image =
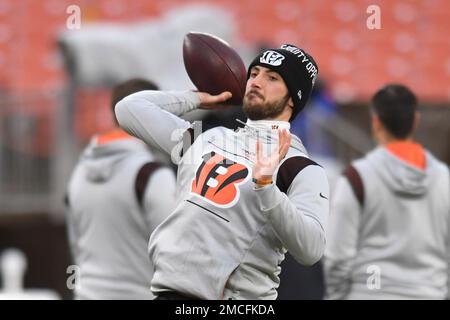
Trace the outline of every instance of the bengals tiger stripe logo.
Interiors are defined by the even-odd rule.
[[[215,205],[222,206],[232,206],[239,195],[238,185],[246,179],[249,173],[248,168],[241,164],[230,160],[221,155],[214,152],[203,155],[203,160],[196,172],[196,175],[192,183],[192,193],[205,199]]]

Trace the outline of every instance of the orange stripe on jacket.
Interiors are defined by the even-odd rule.
[[[108,143],[119,140],[128,139],[132,139],[133,137],[126,133],[124,130],[120,129],[116,129],[104,134],[102,134],[97,136],[96,145],[100,145]]]
[[[394,142],[390,143],[385,146],[387,150],[400,159],[411,165],[423,170],[426,166],[426,162],[425,153],[423,148],[420,144],[409,141],[402,141],[398,142]]]
[[[224,181],[230,177],[235,173],[242,170],[246,170],[246,168],[243,164],[235,163],[227,168],[226,174],[222,175],[218,175],[214,178],[217,182],[217,186],[213,188],[209,188],[204,196],[206,198],[218,204],[223,205],[231,203],[235,198],[237,194],[237,189],[236,184],[244,180],[244,178],[236,179],[231,183],[224,187],[222,185]],[[219,188],[222,188],[218,194],[217,192]]]

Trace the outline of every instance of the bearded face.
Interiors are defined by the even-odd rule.
[[[275,119],[282,114],[285,108],[289,108],[289,102],[292,103],[285,83],[281,76],[276,72],[261,66],[254,66],[251,70],[249,78],[247,82],[246,91],[243,102],[243,110],[249,119],[254,120]]]
[[[244,112],[250,120],[255,120],[274,119],[278,117],[284,110],[288,105],[289,96],[287,95],[281,99],[277,101],[266,101],[263,95],[257,92],[250,91],[244,96],[243,107]]]

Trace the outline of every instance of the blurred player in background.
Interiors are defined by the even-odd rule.
[[[153,234],[150,243],[150,256],[156,269],[151,288],[159,299],[276,299],[279,282],[280,264],[287,250],[303,265],[312,265],[321,258],[325,247],[325,229],[329,208],[328,197],[329,191],[328,182],[323,168],[310,159],[299,138],[289,133],[290,122],[305,106],[310,96],[317,74],[317,66],[313,58],[301,49],[291,45],[267,50],[258,55],[249,66],[243,107],[248,119],[244,127],[235,132],[220,126],[198,134],[197,127],[177,116],[200,107],[210,109],[230,98],[232,93],[224,92],[216,96],[200,92],[174,92],[144,91],[125,98],[116,107],[116,116],[121,126],[146,142],[157,146],[176,157],[181,154],[178,164],[177,207]],[[183,147],[183,131],[187,146]]]
[[[409,89],[402,85],[392,84],[380,89],[372,98],[372,132],[379,146],[363,158],[352,163],[340,179],[333,193],[325,259],[325,265],[328,299],[444,299],[448,294],[450,208],[450,180],[448,167],[437,159],[421,145],[415,142],[412,137],[419,121],[416,97]]]
[[[174,209],[175,191],[175,177],[171,169],[162,166],[154,160],[152,153],[143,142],[129,135],[118,127],[110,132],[94,136],[82,155],[72,174],[69,184],[66,198],[68,231],[71,249],[75,262],[80,268],[80,280],[75,292],[76,299],[154,299],[150,289],[150,281],[153,273],[147,251],[150,234],[167,216]],[[112,107],[125,96],[144,90],[156,90],[157,86],[147,80],[132,79],[114,87],[112,94]]]

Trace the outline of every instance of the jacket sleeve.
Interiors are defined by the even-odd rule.
[[[68,191],[65,196],[65,209],[66,229],[68,240],[70,253],[73,261],[76,265],[79,254],[79,250],[78,246],[79,236],[77,230],[76,223],[76,219],[73,218],[74,214],[72,210],[71,206],[69,202],[69,196]]]
[[[176,180],[175,175],[171,169],[163,167],[154,172],[147,183],[147,186],[144,193],[143,206],[145,213],[145,217],[150,235],[156,227],[172,213],[176,204]]]
[[[277,235],[283,244],[294,258],[300,263],[304,265],[312,265],[320,260],[323,254],[326,242],[325,235],[325,229],[329,211],[329,187],[327,178],[322,167],[318,166],[308,166],[298,173],[292,182],[286,194],[280,191],[280,189],[274,184],[255,190],[257,194],[261,211],[267,215]]]
[[[450,301],[450,202],[449,204],[449,210],[447,220],[448,218],[447,227],[447,247],[446,251],[447,265],[447,294],[446,299]],[[447,170],[448,182],[449,188],[449,192],[450,190],[450,172],[448,167]],[[450,200],[450,195],[449,198]]]
[[[447,241],[447,251],[446,249],[447,257],[447,294],[446,299],[449,300],[450,300],[450,213],[449,211],[448,222]]]
[[[351,280],[351,272],[354,259],[357,253],[358,231],[361,212],[360,205],[347,178],[342,176],[338,180],[331,201],[331,212],[329,224],[327,232],[328,245],[325,252],[324,267],[326,286],[326,297],[329,299],[344,299],[350,290]]]
[[[142,140],[148,144],[174,156],[179,150],[183,137],[184,132],[191,127],[191,123],[177,117],[198,107],[200,101],[196,93],[188,91],[177,92],[149,91],[142,91],[128,96],[123,99],[116,104],[115,109],[116,118],[121,127],[130,134]]]

